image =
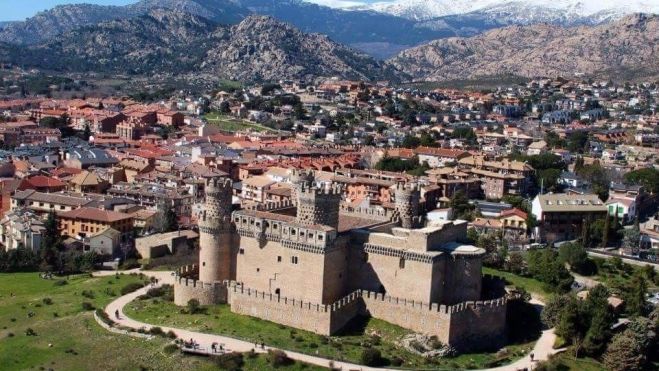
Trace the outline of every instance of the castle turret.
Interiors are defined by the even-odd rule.
[[[199,277],[201,281],[207,282],[231,280],[232,254],[230,241],[231,225],[232,191],[232,183],[231,179],[218,177],[207,180],[205,188],[205,200],[204,209],[198,224],[200,233]]]
[[[292,169],[290,176],[290,181],[293,185],[291,195],[291,199],[294,204],[297,204],[298,200],[298,196],[297,191],[302,187],[310,187],[314,184],[315,178],[314,174],[311,170],[297,169]]]
[[[419,208],[420,198],[420,191],[418,185],[414,183],[406,184],[402,182],[398,182],[395,187],[394,195],[395,203],[395,209],[400,217],[401,227],[411,229],[420,226]]]
[[[297,196],[297,222],[304,225],[323,225],[338,229],[340,203],[342,198],[342,190],[339,185],[333,184],[324,188],[320,188],[307,184],[299,187],[296,192]]]

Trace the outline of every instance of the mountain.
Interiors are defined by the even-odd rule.
[[[452,38],[437,40],[425,45],[406,50],[390,60],[390,64],[419,80],[442,80],[471,78],[503,74],[514,74],[528,77],[562,75],[576,73],[622,78],[626,77],[659,76],[659,66],[656,62],[659,57],[659,15],[634,14],[614,22],[595,26],[564,27],[546,24],[527,26],[511,26],[493,30],[471,38]]]
[[[467,15],[493,18],[498,15],[500,22],[510,24],[528,24],[540,22],[561,22],[562,25],[588,23],[592,24],[619,18],[632,13],[659,13],[659,0],[524,0],[429,0],[390,0],[348,8],[362,11],[369,10],[419,21],[427,21],[438,18],[455,15]]]
[[[231,0],[143,0],[137,3],[125,6],[106,6],[87,4],[79,4],[61,5],[39,13],[23,22],[13,22],[0,30],[0,41],[17,44],[34,44],[41,43],[61,34],[83,26],[94,25],[101,22],[119,19],[126,19],[141,16],[156,8],[163,8],[187,12],[202,17],[221,23],[234,23],[238,22],[248,15],[249,11],[237,5]]]
[[[413,46],[438,38],[456,36],[452,32],[440,29],[434,30],[418,26],[417,22],[391,15],[370,11],[350,11],[322,6],[299,0],[237,0],[239,4],[257,14],[269,15],[281,20],[292,24],[304,32],[323,33],[338,42],[350,45],[365,51],[377,57],[387,57],[393,55],[402,48]]]
[[[35,44],[42,43],[68,31],[110,20],[134,18],[148,13],[151,9],[169,9],[190,13],[223,24],[236,24],[251,14],[268,15],[292,24],[304,32],[325,34],[336,41],[373,51],[380,57],[390,57],[401,49],[439,38],[456,35],[444,30],[436,30],[420,27],[413,21],[386,14],[369,11],[347,11],[309,3],[298,0],[142,0],[137,3],[125,6],[104,6],[84,4],[65,5],[41,12],[25,21],[8,25],[0,30],[0,42],[19,44]]]
[[[86,72],[148,76],[202,77],[209,79],[230,79],[244,81],[267,81],[283,79],[311,79],[322,76],[326,77],[335,76],[358,79],[382,79],[401,76],[396,70],[366,55],[330,40],[327,36],[316,34],[306,34],[289,25],[264,16],[249,16],[235,26],[220,25],[201,17],[180,11],[153,9],[148,14],[133,18],[108,21],[66,32],[43,44],[27,46],[0,44],[0,62],[8,62],[56,72]]]

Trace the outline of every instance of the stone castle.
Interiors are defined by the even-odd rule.
[[[229,179],[217,178],[207,181],[205,206],[199,222],[200,238],[199,265],[181,268],[175,284],[175,303],[184,306],[191,299],[198,299],[203,305],[229,303],[233,312],[256,317],[324,335],[334,335],[358,315],[369,315],[415,331],[437,336],[440,341],[462,351],[500,344],[505,338],[506,303],[504,296],[483,301],[484,284],[481,269],[484,250],[462,243],[466,238],[467,224],[464,220],[425,225],[419,209],[420,191],[416,185],[397,185],[395,191],[395,211],[387,215],[375,215],[367,210],[346,210],[341,206],[342,190],[335,185],[319,186],[311,173],[295,172],[292,177],[295,202],[248,208],[231,212],[232,183]]]

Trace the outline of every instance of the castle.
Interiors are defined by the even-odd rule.
[[[231,211],[231,179],[217,178],[207,180],[205,206],[199,221],[200,241],[199,265],[180,269],[175,285],[175,304],[184,305],[193,298],[205,304],[229,303],[233,312],[256,317],[324,335],[335,335],[352,319],[359,315],[369,315],[415,331],[437,336],[442,343],[464,350],[495,346],[505,339],[506,301],[503,296],[483,301],[483,279],[481,271],[484,250],[460,242],[466,239],[467,224],[464,220],[425,225],[419,209],[420,192],[416,184],[395,186],[395,207],[392,213],[377,213],[367,210],[349,210],[341,206],[342,190],[335,185],[318,186],[312,173],[295,171],[291,179],[294,184],[294,203],[273,204]]]

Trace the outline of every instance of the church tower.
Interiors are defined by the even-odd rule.
[[[228,280],[232,279],[232,265],[231,234],[232,182],[230,178],[215,177],[207,180],[205,187],[205,200],[204,209],[198,224],[200,233],[199,279],[204,282],[210,282]]]
[[[395,187],[394,195],[395,203],[395,209],[400,217],[401,227],[409,229],[418,227],[421,223],[421,219],[419,216],[420,191],[418,186],[416,183],[406,184],[403,182],[398,182]]]

